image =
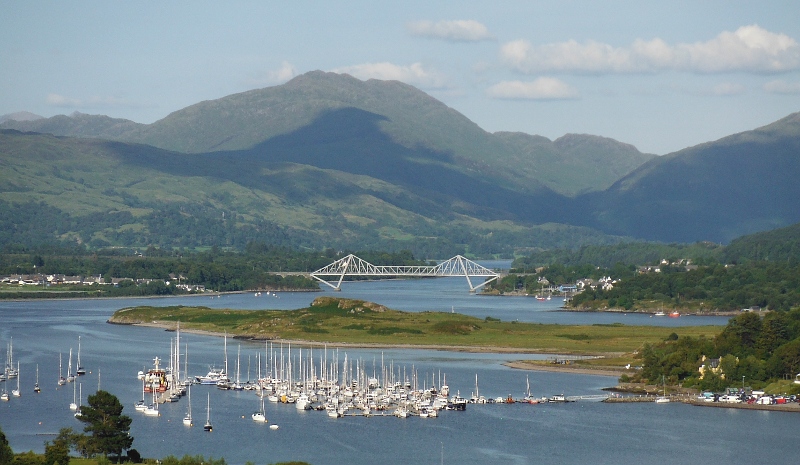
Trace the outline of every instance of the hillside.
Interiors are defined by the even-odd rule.
[[[620,178],[654,157],[654,155],[640,153],[634,146],[603,137],[581,134],[568,134],[553,141],[541,136],[536,136],[523,133],[499,132],[494,135],[512,148],[513,155],[505,162],[511,164],[526,177],[538,180],[554,191],[570,196],[592,191],[605,190]]]
[[[447,159],[452,167],[470,176],[478,175],[518,192],[533,192],[545,186],[556,192],[569,195],[588,190],[601,190],[649,158],[629,145],[598,137],[578,136],[580,144],[549,144],[554,153],[540,152],[525,141],[526,135],[511,136],[487,133],[463,115],[416,88],[396,81],[360,80],[344,74],[313,71],[296,77],[283,85],[253,90],[191,105],[149,125],[97,115],[72,114],[33,121],[5,121],[0,127],[74,137],[92,137],[151,145],[159,148],[186,153],[249,150],[276,137],[292,134],[331,114],[343,115],[342,110],[357,110],[381,116],[376,125],[393,143],[412,151],[434,152]],[[574,140],[573,135],[561,139]]]
[[[611,233],[622,233],[645,239],[672,242],[690,242],[705,240],[724,243],[743,235],[800,222],[800,185],[797,181],[800,170],[800,113],[795,113],[767,126],[652,159],[615,183],[603,193],[583,196],[585,216],[593,221],[583,223]]]
[[[750,260],[758,260],[778,262],[783,262],[789,264],[795,264],[800,263],[800,222],[790,226],[769,231],[745,236],[733,240],[724,250],[722,257],[725,262],[740,262]]]
[[[21,203],[42,202],[64,216],[49,231],[29,232],[26,237],[51,236],[112,244],[137,242],[180,246],[211,244],[239,247],[255,238],[311,247],[377,247],[484,253],[510,253],[513,249],[576,248],[586,244],[616,242],[622,237],[669,242],[728,242],[739,236],[800,223],[800,112],[769,125],[659,157],[643,154],[630,145],[597,136],[570,134],[555,140],[521,133],[488,133],[457,112],[413,87],[394,81],[362,80],[334,73],[310,72],[279,86],[255,90],[192,105],[148,126],[103,116],[77,114],[25,121],[7,120],[1,126],[71,136],[67,139],[7,130],[0,135],[0,201],[11,202],[0,206],[13,228],[2,233],[18,238],[24,228],[14,215],[31,216]],[[125,218],[108,212],[124,212],[134,219]],[[201,228],[205,233],[192,236],[192,228]]]
[[[302,132],[282,145],[280,139],[251,151],[181,154],[142,145],[90,139],[67,138],[6,130],[0,131],[0,238],[0,245],[33,243],[61,240],[99,246],[113,245],[179,247],[221,246],[243,249],[249,241],[308,248],[412,250],[418,257],[451,256],[468,250],[478,254],[510,253],[518,246],[562,247],[585,243],[603,243],[617,240],[586,228],[552,224],[535,225],[519,220],[510,207],[528,202],[527,215],[537,210],[534,200],[524,197],[512,205],[515,196],[502,188],[485,183],[486,195],[459,184],[470,181],[457,171],[435,165],[434,160],[418,161],[384,139],[386,157],[369,164],[368,153],[357,154],[351,165],[363,164],[363,174],[353,174],[333,168],[286,162],[280,156],[331,157],[328,163],[333,166],[341,153],[334,150],[353,141],[334,125],[328,151],[305,153],[303,146],[291,148],[299,140],[305,140]],[[496,207],[485,201],[484,195],[505,200]],[[436,180],[412,174],[417,171],[434,173]],[[435,180],[449,181],[438,190]],[[369,137],[382,137],[378,130]]]

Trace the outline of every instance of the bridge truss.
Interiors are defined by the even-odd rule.
[[[350,254],[320,269],[309,274],[312,277],[336,290],[340,290],[342,282],[346,276],[357,276],[382,278],[395,277],[456,277],[465,276],[471,292],[499,278],[498,274],[462,256],[458,255],[435,266],[376,266],[354,255]],[[471,278],[487,278],[481,283],[474,286]],[[339,277],[335,285],[322,277]]]

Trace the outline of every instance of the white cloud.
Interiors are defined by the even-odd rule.
[[[390,80],[396,80],[409,84],[425,88],[442,88],[447,87],[447,81],[445,77],[434,70],[427,69],[419,62],[406,66],[402,66],[387,62],[382,62],[378,63],[367,63],[334,69],[333,71],[339,73],[346,73],[363,80],[371,79]]]
[[[766,92],[778,94],[784,94],[788,95],[793,94],[800,94],[800,82],[789,82],[782,80],[776,80],[764,84],[763,88]]]
[[[282,84],[295,77],[298,73],[295,67],[287,61],[283,61],[278,69],[270,70],[265,73],[253,78],[247,78],[243,80],[243,84],[248,87],[261,87]]]
[[[487,89],[486,94],[492,98],[505,99],[523,99],[546,100],[554,100],[575,99],[579,96],[577,90],[557,78],[542,77],[532,81],[504,81],[494,85]]]
[[[425,20],[412,22],[407,24],[407,28],[413,35],[438,39],[442,39],[452,41],[474,41],[489,40],[493,39],[486,26],[479,22],[474,20],[446,20],[435,22]]]
[[[282,83],[287,81],[291,79],[297,75],[297,71],[295,67],[287,61],[283,61],[280,68],[278,70],[270,71],[268,74],[269,79],[273,82],[278,83]]]
[[[760,73],[769,72],[781,72],[800,69],[800,44],[789,36],[768,31],[756,25],[742,26],[734,32],[725,31],[709,41],[671,45],[658,38],[647,41],[639,38],[627,47],[617,47],[592,40],[582,43],[572,40],[564,42],[537,46],[521,39],[506,43],[501,47],[500,54],[503,61],[512,68],[525,73],[550,72],[603,73],[645,73],[666,70],[674,70],[707,73],[739,71]]]
[[[72,98],[57,94],[52,93],[47,96],[46,101],[48,105],[59,107],[73,107],[80,106],[83,104],[80,100]]]

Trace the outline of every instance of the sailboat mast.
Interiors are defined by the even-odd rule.
[[[180,378],[180,353],[179,355],[180,349],[180,323],[181,322],[177,321],[176,333],[175,360],[175,372],[173,378],[175,386]]]

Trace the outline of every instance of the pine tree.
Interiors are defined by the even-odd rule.
[[[107,457],[110,453],[116,454],[119,462],[122,451],[130,448],[134,439],[128,434],[131,422],[131,418],[122,414],[123,407],[117,397],[103,390],[99,390],[93,395],[88,396],[88,405],[81,408],[82,415],[77,418],[87,424],[83,431],[91,434],[92,449],[102,453]]]

